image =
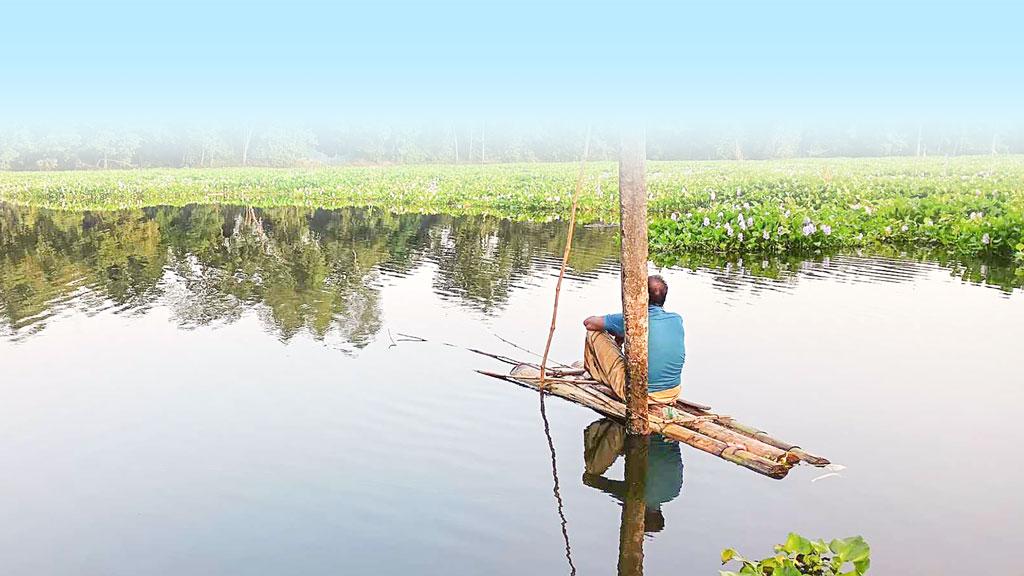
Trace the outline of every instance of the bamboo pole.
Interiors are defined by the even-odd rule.
[[[540,388],[544,387],[546,367],[551,344],[556,326],[558,307],[560,292],[572,246],[578,201],[584,179],[586,163],[589,155],[590,139],[590,133],[588,129],[584,146],[584,150],[580,165],[575,188],[572,198],[571,210],[567,238],[562,261],[556,285],[550,328],[544,350],[540,367]]]
[[[627,433],[645,435],[650,433],[648,418],[648,301],[647,278],[648,247],[646,189],[644,176],[645,162],[645,138],[641,129],[623,134],[621,141],[619,171],[622,303],[625,328],[626,392],[627,415],[626,422]]]

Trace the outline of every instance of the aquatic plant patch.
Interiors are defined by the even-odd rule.
[[[875,250],[883,247],[927,250],[985,260],[1024,263],[1024,156],[980,156],[949,158],[814,159],[736,162],[649,162],[648,175],[651,249],[656,259],[697,252],[723,254],[819,254],[850,249]],[[379,207],[400,213],[486,214],[518,220],[550,221],[568,216],[577,165],[571,164],[502,164],[498,165],[431,165],[305,169],[206,169],[0,173],[0,200],[62,209],[93,210],[200,203],[228,203],[258,206]],[[583,223],[618,221],[616,165],[608,162],[589,164],[579,215]]]
[[[743,575],[762,576],[862,576],[867,573],[870,567],[870,546],[861,536],[838,539],[833,539],[829,544],[822,540],[813,541],[791,532],[784,543],[775,546],[775,555],[761,560],[750,560],[741,556],[733,549],[723,550],[721,557],[723,565],[731,563],[738,563],[742,566],[738,572],[728,571],[720,571],[720,576],[739,576]]]

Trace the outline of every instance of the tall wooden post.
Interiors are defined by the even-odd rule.
[[[648,246],[647,209],[647,195],[645,183],[645,136],[642,130],[624,131],[621,140],[619,170],[622,298],[625,332],[627,430],[629,434],[649,435],[648,408],[648,300],[647,277]]]

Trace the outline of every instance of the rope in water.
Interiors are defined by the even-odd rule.
[[[578,202],[584,179],[585,169],[589,154],[591,132],[588,128],[584,146],[584,151],[581,160],[575,188],[572,199],[570,218],[566,244],[556,286],[550,327],[541,362],[539,388],[543,389],[545,385],[546,366],[554,332],[556,327],[560,291],[571,250],[575,226]]]

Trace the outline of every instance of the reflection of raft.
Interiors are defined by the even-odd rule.
[[[674,407],[674,414],[666,412],[662,407],[651,406],[649,418],[651,429],[666,436],[773,478],[782,479],[793,465],[803,462],[816,466],[828,466],[829,460],[807,453],[797,446],[775,439],[764,432],[737,422],[730,417],[713,413],[710,407],[680,399]],[[610,388],[595,381],[582,379],[579,370],[549,369],[543,392],[580,404],[619,421],[625,421],[626,405],[614,397]],[[517,375],[517,370],[505,374],[480,370],[481,374],[508,381],[527,388],[539,390],[539,379],[534,376]],[[506,357],[496,357],[501,360],[511,363]]]

